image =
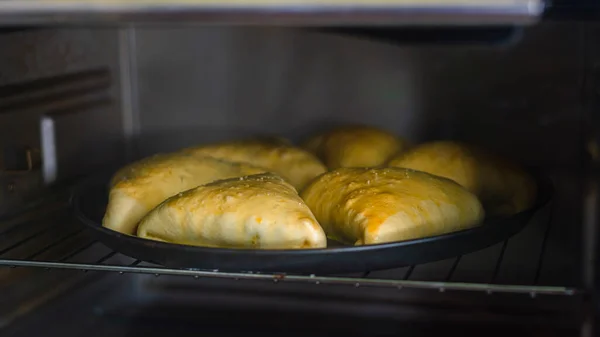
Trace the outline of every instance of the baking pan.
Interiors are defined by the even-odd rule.
[[[337,243],[323,249],[277,250],[236,249],[200,247],[166,243],[148,240],[120,233],[101,226],[102,220],[108,200],[108,182],[111,175],[102,175],[84,182],[74,190],[71,201],[75,217],[96,236],[98,240],[113,250],[137,259],[170,267],[215,270],[224,271],[287,272],[313,274],[328,274],[362,272],[400,267],[436,261],[454,257],[479,250],[503,241],[520,231],[531,219],[535,213],[549,203],[553,190],[551,181],[543,175],[535,174],[538,186],[537,198],[533,207],[510,217],[493,217],[485,219],[482,225],[478,227],[448,234],[406,241],[362,246],[345,246]]]

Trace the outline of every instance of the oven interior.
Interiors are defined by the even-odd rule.
[[[0,188],[1,327],[3,336],[80,336],[239,335],[246,334],[310,336],[423,335],[448,331],[466,334],[577,335],[587,331],[596,304],[593,300],[596,195],[597,125],[598,66],[600,61],[600,26],[594,22],[544,22],[525,28],[511,29],[508,38],[444,43],[437,41],[376,39],[367,34],[302,28],[170,25],[9,29],[0,35]],[[281,280],[270,274],[168,269],[136,260],[108,249],[72,218],[69,203],[70,190],[84,178],[156,152],[172,150],[189,145],[265,133],[286,136],[296,141],[321,128],[356,122],[381,127],[416,142],[438,139],[462,140],[477,144],[541,170],[554,181],[554,199],[517,235],[492,247],[452,259],[396,269],[344,275],[301,275]]]

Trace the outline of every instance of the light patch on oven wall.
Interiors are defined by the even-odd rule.
[[[89,167],[83,163],[94,163],[96,159],[102,159],[107,162],[112,161],[107,156],[95,153],[96,149],[105,146],[96,144],[110,143],[116,133],[120,133],[120,119],[111,97],[111,74],[107,68],[97,68],[80,72],[70,73],[7,85],[0,87],[0,125],[2,129],[0,133],[0,144],[9,149],[15,146],[41,149],[42,165],[37,170],[43,177],[43,181],[47,184],[73,174],[81,174],[86,172],[76,168]],[[87,155],[74,160],[69,154],[76,150]],[[69,163],[64,161],[73,160]]]
[[[8,213],[16,212],[30,201],[37,199],[45,191],[43,172],[40,125],[42,117],[55,111],[67,109],[87,100],[96,95],[109,95],[114,102],[118,102],[120,95],[120,87],[118,81],[114,81],[118,69],[116,35],[117,29],[75,29],[39,28],[17,31],[8,34],[0,34],[0,107],[0,216],[4,216]],[[106,109],[104,118],[111,123],[110,130],[121,128],[121,117],[118,107]],[[56,142],[57,161],[55,166],[58,170],[53,179],[60,179],[63,175],[60,169],[64,164],[60,162],[61,142]],[[27,151],[31,151],[32,163],[27,162]],[[57,121],[54,126],[61,126],[63,122]]]
[[[66,109],[92,99],[99,94],[105,95],[111,85],[111,75],[106,69],[92,69],[82,72],[70,73],[7,85],[0,87],[0,145],[13,144],[20,147],[28,147],[39,148],[41,143],[39,128],[39,120],[41,115],[54,111]],[[113,119],[118,118],[118,113],[113,116],[106,116]]]
[[[102,150],[105,144],[112,144],[112,139],[116,138],[115,134],[120,133],[119,120],[111,117],[119,115],[110,111],[114,109],[109,92],[111,82],[110,73],[105,69],[94,69],[83,72],[73,73],[0,87],[0,105],[1,119],[6,122],[6,128],[2,134],[3,140],[9,139],[18,144],[28,141],[38,143],[34,134],[39,132],[39,145],[42,159],[42,173],[46,184],[54,182],[58,179],[86,173],[83,167],[89,167],[88,163],[95,163],[99,160],[112,161]],[[75,159],[72,154],[77,152],[88,154]],[[35,124],[39,123],[35,130],[28,130]]]
[[[0,144],[15,143],[41,148],[42,165],[41,170],[46,184],[51,183],[70,174],[82,174],[81,170],[70,168],[85,167],[84,163],[93,163],[97,157],[109,161],[106,156],[96,155],[95,150],[104,146],[96,146],[92,143],[110,142],[114,134],[120,132],[119,119],[113,117],[119,113],[110,113],[114,106],[110,105],[111,99],[110,91],[111,77],[108,69],[101,68],[29,81],[0,87],[0,122],[3,128],[0,138]],[[75,160],[68,156],[76,150],[89,155]],[[73,160],[69,164],[64,161]]]
[[[98,97],[66,109],[49,112],[41,117],[40,126],[43,164],[42,169],[45,183],[50,184],[63,179],[72,178],[89,174],[95,168],[114,163],[116,155],[122,150],[120,139],[120,129],[112,127],[111,121],[105,118],[109,110],[114,108],[109,98],[99,94]]]
[[[57,166],[56,143],[54,120],[51,118],[46,116],[42,116],[40,124],[41,145],[42,153],[42,172],[45,184],[55,183],[57,175]]]

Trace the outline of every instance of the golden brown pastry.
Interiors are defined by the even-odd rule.
[[[155,240],[189,245],[216,247],[272,249],[321,248],[326,247],[325,234],[309,209],[292,186],[279,177],[272,174],[262,174],[239,178],[217,181],[179,194],[170,198],[151,211],[140,223],[137,233],[139,237]]]
[[[193,155],[210,156],[231,161],[249,163],[256,166],[263,167],[274,173],[279,175],[292,184],[296,189],[301,190],[307,183],[320,174],[326,171],[325,166],[312,154],[302,149],[276,141],[266,141],[263,139],[248,139],[200,146],[186,149],[183,151]]]
[[[396,168],[341,168],[322,175],[308,186],[301,195],[329,237],[340,242],[357,245],[382,243],[422,238],[462,230],[476,226],[484,218],[484,211],[477,197],[453,181],[418,171]]]
[[[335,169],[341,167],[374,167],[386,164],[391,157],[401,151],[406,147],[406,142],[390,133],[386,131],[372,127],[364,126],[347,126],[334,129],[310,138],[304,143],[303,147],[313,153],[324,162],[329,169]]]
[[[426,172],[454,180],[478,196],[481,200],[489,214],[502,215],[514,214],[531,207],[535,199],[536,191],[536,184],[532,177],[521,168],[514,164],[497,156],[485,152],[472,146],[457,142],[447,141],[437,141],[423,144],[405,152],[389,162],[389,166],[409,168]]]
[[[139,220],[153,208],[169,197],[181,192],[215,180],[242,176],[266,172],[267,170],[246,164],[228,162],[208,157],[196,157],[177,153],[156,155],[131,164],[118,171],[112,179],[108,205],[103,221],[103,226],[125,234],[134,234]]]

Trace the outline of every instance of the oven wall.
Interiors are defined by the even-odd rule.
[[[121,91],[119,71],[119,35],[117,29],[29,29],[0,30],[0,216],[13,211],[33,198],[35,194],[44,190],[45,186],[78,175],[89,174],[90,170],[122,158],[123,136],[120,97]],[[26,167],[27,150],[32,158],[32,167]]]
[[[547,253],[541,263],[553,266],[545,269],[541,278],[557,282],[575,282],[579,277],[581,210],[584,131],[583,120],[587,91],[586,82],[585,25],[573,23],[563,24],[549,23],[526,29],[520,39],[510,44],[490,46],[400,46],[336,35],[281,28],[164,27],[131,29],[128,47],[132,52],[135,103],[130,113],[138,123],[134,135],[139,155],[174,149],[182,146],[257,133],[281,134],[297,140],[318,129],[341,123],[366,123],[386,128],[415,142],[443,138],[464,140],[479,144],[532,166],[542,167],[552,178],[556,187]],[[511,240],[515,254],[504,262],[511,271],[506,282],[528,282],[539,254],[529,254],[528,239]],[[533,236],[545,236],[546,226],[529,229]]]
[[[49,255],[43,248],[72,229],[66,198],[60,195],[47,196],[48,186],[79,175],[90,174],[96,168],[123,157],[123,133],[120,103],[119,48],[119,35],[117,29],[0,29],[0,231],[2,235],[2,259],[33,257],[51,259],[77,247],[82,237],[74,237]],[[0,329],[4,329],[76,284],[83,273],[77,271],[53,272],[32,268],[0,268],[0,291],[3,295],[0,307]],[[25,166],[28,149],[32,160],[32,167]],[[53,228],[45,237],[40,229]],[[46,125],[45,133],[40,130],[44,120]]]

